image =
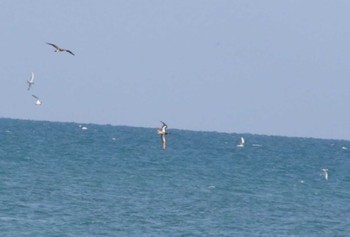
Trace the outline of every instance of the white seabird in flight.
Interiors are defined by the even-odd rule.
[[[162,125],[163,124],[161,128],[157,129],[157,132],[160,136],[161,134],[162,147],[164,151],[166,148],[166,136],[168,133],[167,131],[166,133],[166,128],[168,127],[166,123],[165,125],[165,123],[161,121]]]
[[[32,96],[36,99],[35,104],[37,105],[41,105],[42,103],[42,102],[37,96],[33,95]]]
[[[34,74],[32,71],[31,79],[29,80],[27,80],[28,85],[28,89],[29,91],[31,87],[34,83]]]
[[[61,48],[54,44],[46,42],[48,43],[46,44],[53,46],[55,48],[55,52],[67,52],[74,56],[76,55],[71,51],[63,48]]]

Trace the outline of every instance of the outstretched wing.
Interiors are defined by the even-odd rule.
[[[167,124],[162,121],[159,121],[163,124],[161,129],[163,130],[167,128],[168,127]]]
[[[34,73],[33,71],[31,77],[30,82],[33,83],[34,81]]]
[[[67,52],[74,56],[75,56],[75,54],[69,50],[64,50]]]
[[[57,45],[50,43],[47,42],[47,44],[52,46],[57,49],[59,49],[59,47]]]

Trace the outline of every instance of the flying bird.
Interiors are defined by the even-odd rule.
[[[54,44],[46,42],[48,43],[46,44],[53,46],[55,49],[54,53],[55,52],[67,52],[74,56],[76,55],[71,51],[63,48],[61,48]]]
[[[33,95],[32,96],[36,99],[35,104],[37,105],[41,105],[42,103],[42,102],[37,96]]]
[[[28,85],[28,89],[29,91],[31,87],[34,83],[34,74],[32,71],[31,79],[29,80],[27,80]]]
[[[164,151],[166,148],[166,136],[168,133],[167,131],[166,133],[166,128],[168,127],[166,123],[165,125],[165,123],[161,121],[162,125],[163,124],[161,128],[157,129],[157,132],[160,136],[161,134],[162,147]]]

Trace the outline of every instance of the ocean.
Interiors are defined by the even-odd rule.
[[[32,236],[39,237],[68,236],[72,237],[107,236],[325,236],[350,236],[350,141],[227,133],[188,131],[168,128],[167,149],[162,151],[161,140],[155,128],[144,128],[104,125],[50,122],[8,119],[0,119],[0,234],[5,237]],[[237,147],[241,135],[246,139],[245,147]],[[323,174],[322,169],[328,169],[328,180]]]

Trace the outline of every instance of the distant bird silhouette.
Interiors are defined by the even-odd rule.
[[[55,48],[55,52],[67,52],[74,56],[76,55],[71,51],[63,48],[61,48],[54,44],[46,42],[48,43],[46,44],[53,46]]]
[[[37,96],[33,95],[32,96],[36,99],[35,104],[37,105],[41,105],[42,103],[42,102]]]
[[[163,124],[161,128],[157,129],[157,132],[160,136],[161,134],[162,147],[164,151],[166,148],[166,136],[168,133],[167,131],[166,133],[166,128],[168,127],[166,123],[165,125],[165,123],[161,121],[162,125]]]
[[[31,79],[29,80],[27,80],[28,85],[28,89],[29,91],[31,87],[34,83],[34,74],[32,71]]]

